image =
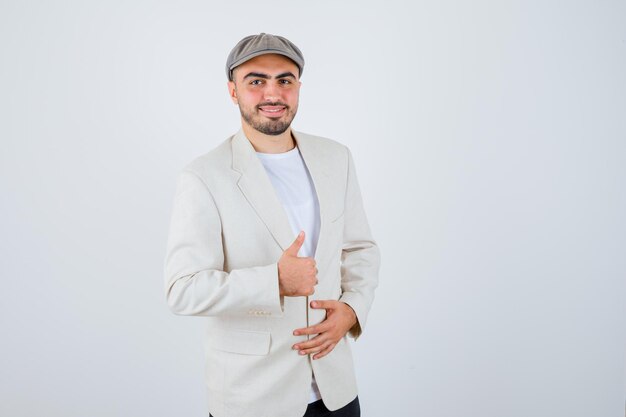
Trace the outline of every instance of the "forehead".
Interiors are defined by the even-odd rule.
[[[236,78],[240,79],[248,73],[253,72],[264,73],[271,76],[277,75],[286,72],[291,72],[296,76],[298,76],[299,72],[298,66],[290,59],[280,54],[265,54],[253,58],[240,65],[235,68]]]

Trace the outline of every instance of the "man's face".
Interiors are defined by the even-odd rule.
[[[246,123],[259,132],[269,135],[279,135],[287,130],[296,114],[298,109],[299,91],[301,83],[298,79],[299,70],[296,64],[287,57],[276,54],[265,54],[252,59],[235,68],[233,72],[233,81],[228,82],[230,96],[234,103],[238,104],[242,116]]]

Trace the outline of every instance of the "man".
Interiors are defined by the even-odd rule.
[[[195,159],[179,174],[165,261],[165,293],[170,310],[179,315],[207,316],[206,380],[210,417],[267,417],[360,416],[360,409],[348,334],[356,340],[363,330],[378,281],[379,250],[369,228],[350,150],[338,142],[292,130],[291,123],[297,113],[304,59],[300,50],[286,38],[264,33],[243,38],[230,53],[226,67],[230,99],[240,108],[242,128],[213,150]]]

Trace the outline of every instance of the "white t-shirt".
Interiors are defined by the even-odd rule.
[[[319,204],[312,179],[297,146],[293,149],[284,153],[272,154],[256,152],[263,165],[286,212],[295,238],[302,229],[305,233],[305,240],[297,256],[304,257],[314,257],[319,236],[320,226]],[[309,403],[319,400],[321,396],[313,375]]]

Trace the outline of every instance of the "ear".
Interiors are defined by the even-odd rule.
[[[233,81],[229,81],[227,82],[227,86],[229,93],[229,95],[234,104],[238,104],[238,101],[236,87],[234,82]]]

